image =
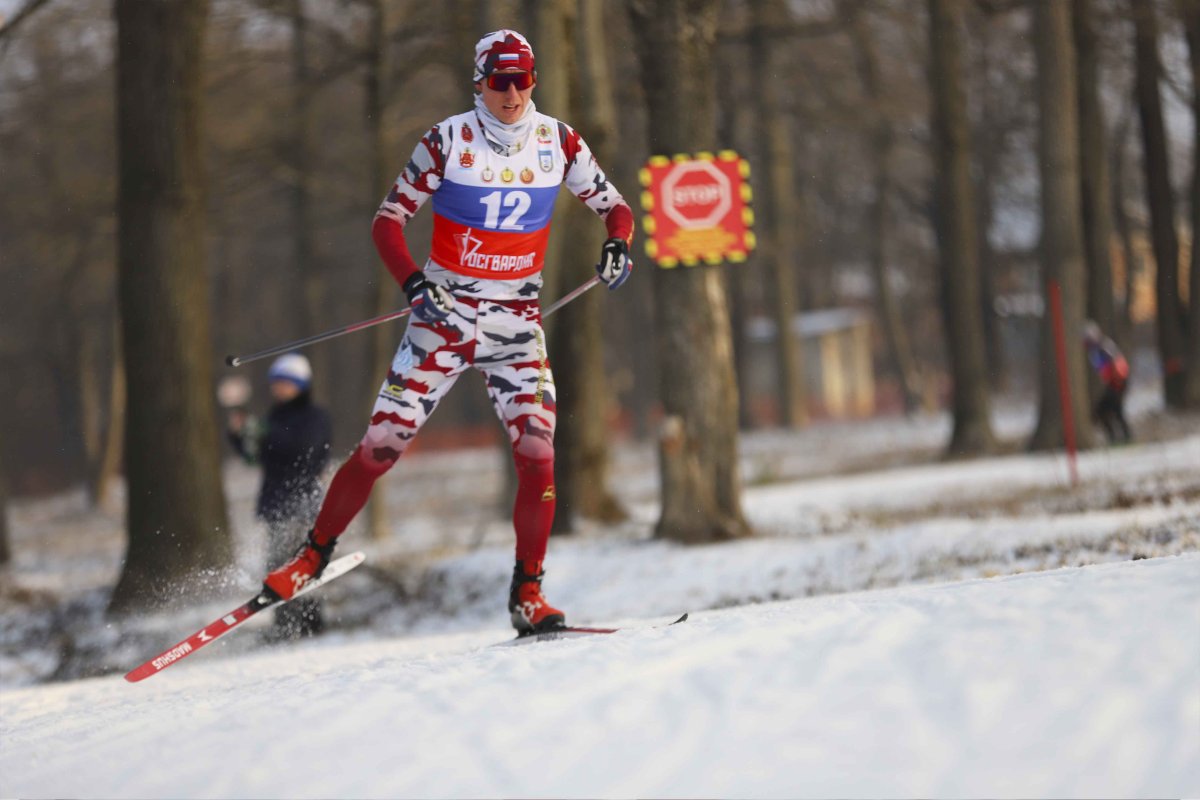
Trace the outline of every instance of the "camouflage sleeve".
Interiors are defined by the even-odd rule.
[[[419,142],[404,169],[397,178],[391,190],[377,211],[376,219],[385,218],[396,222],[403,227],[439,187],[444,176],[445,160],[445,140],[441,123],[432,128]]]
[[[610,237],[622,238],[628,241],[632,238],[633,219],[631,210],[618,190],[608,179],[585,142],[577,132],[565,123],[559,122],[559,134],[566,165],[564,182],[568,189],[604,220]]]

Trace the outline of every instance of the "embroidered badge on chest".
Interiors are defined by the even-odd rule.
[[[536,128],[537,139],[539,144],[551,144],[552,142],[550,130],[549,126],[543,123]]]
[[[464,148],[463,152],[460,154],[459,163],[461,168],[468,169],[472,168],[475,162],[475,158],[474,154],[470,148]]]
[[[501,180],[505,183],[511,183],[514,179],[515,175],[511,169],[507,167],[505,167],[501,174]]]
[[[481,173],[481,178],[483,182],[488,183],[492,182],[494,178],[494,171],[489,167],[485,167]]]
[[[464,122],[461,127],[461,137],[463,141],[469,143],[473,141],[474,137],[473,131],[468,123]]]
[[[532,170],[528,168],[526,168],[521,171],[520,178],[522,183],[529,184],[533,182],[534,178],[534,174]]]
[[[538,153],[539,161],[539,165],[542,171],[549,172],[553,170],[553,164],[552,151],[547,149],[539,149]]]

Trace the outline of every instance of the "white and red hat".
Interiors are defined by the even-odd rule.
[[[493,72],[502,70],[517,69],[533,73],[535,69],[534,54],[527,40],[519,33],[510,29],[502,29],[486,35],[478,41],[475,47],[475,70],[473,81],[477,82],[482,80]]]

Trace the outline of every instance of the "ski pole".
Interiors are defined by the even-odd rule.
[[[560,298],[556,301],[546,310],[542,314],[543,318],[549,316],[602,281],[597,274],[570,292]]]
[[[228,366],[237,367],[247,363],[308,346],[320,342],[407,316],[412,312],[410,307],[371,319],[351,324],[322,333],[274,347],[255,353],[243,356],[228,355],[225,360]],[[559,299],[542,314],[544,319],[600,282],[598,274]]]
[[[371,319],[351,324],[319,334],[244,356],[238,356],[228,355],[225,360],[228,366],[237,367],[246,363],[308,346],[323,341],[409,315],[411,311],[410,307],[402,310],[393,312]]]

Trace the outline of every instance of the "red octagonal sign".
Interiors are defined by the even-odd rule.
[[[687,229],[709,228],[719,225],[731,207],[733,187],[729,177],[716,168],[711,161],[693,161],[681,163],[663,179],[662,191],[663,212],[680,227]]]
[[[732,151],[724,151],[717,156],[701,153],[695,157],[677,156],[672,160],[661,156],[651,158],[641,173],[641,180],[646,189],[642,197],[642,205],[647,214],[642,221],[647,235],[646,252],[662,267],[673,267],[679,264],[717,263],[723,260],[744,261],[748,250],[754,248],[754,237],[750,229],[753,217],[748,205],[750,190],[744,179],[748,176],[749,166]]]

